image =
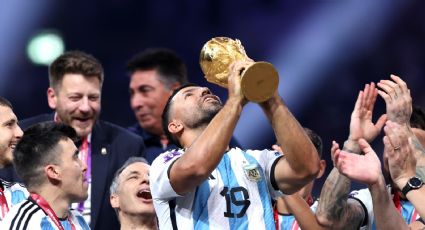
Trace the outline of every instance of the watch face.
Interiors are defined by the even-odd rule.
[[[416,177],[412,177],[409,181],[409,185],[413,188],[417,188],[421,187],[423,183],[420,179]]]

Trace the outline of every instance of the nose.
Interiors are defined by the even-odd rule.
[[[144,97],[137,93],[136,92],[133,96],[132,94],[131,101],[131,106],[133,110],[137,110],[139,108],[144,106]]]
[[[82,112],[88,112],[90,111],[90,107],[89,100],[87,97],[84,97],[81,101],[79,106],[79,110]]]
[[[208,95],[206,94],[211,94],[211,90],[210,92],[209,88],[205,87],[202,87],[201,90],[201,96]]]
[[[15,136],[18,140],[19,139],[23,136],[23,132],[19,125],[17,125],[15,129]]]
[[[85,160],[81,160],[80,158],[80,164],[83,172],[85,173],[87,170],[87,164]]]
[[[145,183],[148,184],[149,184],[149,177],[148,173],[143,173],[142,176],[141,184]]]

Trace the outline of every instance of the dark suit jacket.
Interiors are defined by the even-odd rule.
[[[92,183],[91,188],[91,222],[90,227],[95,230],[114,229],[119,229],[119,223],[116,214],[110,204],[109,197],[109,188],[115,173],[130,156],[144,156],[145,147],[142,139],[138,136],[130,132],[123,128],[108,122],[98,120],[94,126],[91,138]],[[54,114],[44,114],[21,121],[20,126],[23,130],[34,124],[45,121],[53,121]],[[102,154],[102,149],[106,149],[106,154]]]

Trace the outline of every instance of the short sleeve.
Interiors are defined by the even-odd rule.
[[[373,221],[374,219],[373,208],[373,204],[371,194],[368,188],[359,190],[352,191],[349,195],[348,203],[349,202],[358,202],[363,207],[364,211],[367,216],[365,216],[364,220],[361,226],[363,230],[363,228],[368,226],[372,226]]]
[[[168,173],[170,168],[175,161],[180,158],[183,153],[183,150],[170,150],[158,156],[153,162],[150,168],[150,186],[151,190],[152,198],[156,200],[169,200],[176,197],[181,197],[173,189],[170,182]]]
[[[247,153],[255,158],[260,165],[260,166],[263,170],[266,178],[271,197],[274,199],[276,199],[281,196],[284,195],[278,188],[274,177],[274,170],[278,161],[279,161],[282,156],[283,158],[283,154],[276,151],[269,150],[265,149],[265,150],[258,151],[260,150],[247,150]]]

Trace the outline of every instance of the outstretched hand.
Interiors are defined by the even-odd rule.
[[[370,85],[366,83],[364,90],[359,92],[357,100],[353,111],[351,115],[350,128],[349,140],[357,142],[361,138],[365,139],[369,143],[373,141],[380,132],[385,123],[386,119],[386,114],[381,115],[375,125],[372,121],[372,115],[378,92],[373,81]]]
[[[389,120],[396,122],[401,125],[408,125],[412,112],[412,99],[410,95],[410,91],[407,87],[407,84],[399,77],[395,75],[390,75],[392,80],[382,80],[377,84],[380,89],[377,93],[385,100],[386,106],[386,112]]]
[[[334,164],[341,174],[342,174],[353,180],[366,184],[370,186],[377,183],[382,176],[381,165],[380,161],[378,157],[374,151],[365,139],[360,139],[358,142],[359,146],[364,155],[353,154],[339,149],[335,149],[334,154]],[[332,148],[334,151],[334,146]]]

